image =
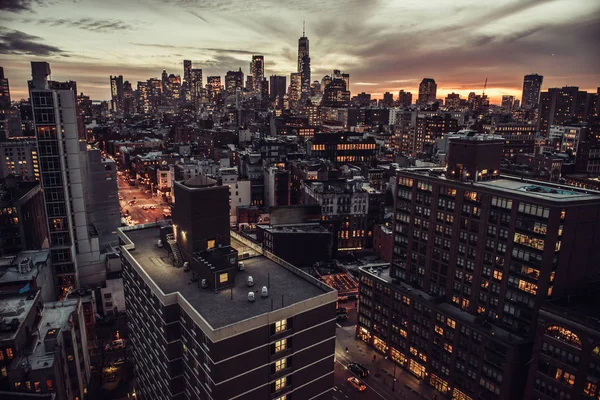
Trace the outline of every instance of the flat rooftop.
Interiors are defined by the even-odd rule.
[[[0,320],[3,324],[10,325],[14,323],[14,329],[0,332],[0,341],[7,340],[12,340],[20,329],[23,322],[26,319],[37,300],[37,296],[31,296],[31,292],[27,294],[18,294],[0,298]]]
[[[491,189],[505,192],[509,195],[520,195],[542,200],[560,202],[587,201],[600,201],[600,192],[587,189],[583,189],[573,186],[529,179],[523,179],[519,177],[508,175],[501,175],[498,179],[474,182],[446,178],[444,174],[445,168],[407,168],[399,170],[402,172],[426,176],[443,181],[452,182],[464,185],[471,185],[476,188]]]
[[[159,226],[143,227],[122,232],[133,242],[135,248],[129,252],[165,295],[177,292],[187,300],[214,330],[252,318],[323,294],[334,290],[324,285],[319,285],[311,280],[293,272],[264,256],[260,256],[244,260],[245,271],[238,271],[235,278],[235,286],[231,289],[226,289],[216,292],[209,288],[200,288],[198,282],[191,282],[192,273],[172,266],[172,260],[167,254],[167,250],[156,246],[160,231]],[[269,286],[269,298],[261,298],[261,290],[263,286]],[[246,287],[247,276],[253,276],[254,287]],[[255,302],[249,302],[246,297],[250,291],[255,292]]]
[[[329,233],[329,231],[317,223],[300,223],[296,224],[285,224],[273,226],[274,225],[265,225],[259,224],[259,226],[266,231],[274,233]]]

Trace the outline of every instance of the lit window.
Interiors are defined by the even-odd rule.
[[[53,381],[50,379],[49,378],[46,382],[46,385],[48,390],[52,390],[54,389],[53,385]]]
[[[284,320],[278,321],[275,324],[275,333],[278,333],[287,330],[287,321],[285,318]]]
[[[580,349],[582,348],[581,340],[576,334],[569,330],[558,326],[551,326],[546,329],[545,333],[550,336],[558,340],[574,346]]]
[[[286,387],[287,383],[287,377],[282,377],[284,378],[277,379],[275,382],[275,391],[277,391],[281,390]]]
[[[2,366],[0,369],[0,376],[5,377],[7,377],[7,370],[6,366]]]
[[[219,275],[219,282],[222,283],[226,283],[228,280],[228,273],[223,273]]]
[[[12,360],[14,357],[13,351],[12,348],[8,348],[7,347],[6,352],[8,359]]]
[[[275,342],[275,353],[277,353],[282,351],[286,349],[287,345],[287,339],[283,339]]]
[[[208,240],[208,242],[207,246],[210,250],[211,249],[215,248],[215,241],[214,239],[212,240]]]
[[[34,382],[34,388],[35,392],[41,392],[40,382],[38,381],[36,382]]]
[[[285,358],[283,359],[277,360],[275,364],[275,371],[278,372],[286,368],[287,366],[287,359]]]

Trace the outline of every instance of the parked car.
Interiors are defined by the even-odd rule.
[[[348,368],[349,370],[357,375],[362,378],[369,376],[369,370],[365,367],[362,364],[352,362],[348,364]]]
[[[356,390],[361,391],[361,392],[366,390],[367,388],[367,386],[361,381],[358,378],[354,377],[349,377],[347,380]]]

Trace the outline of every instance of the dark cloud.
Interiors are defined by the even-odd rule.
[[[137,46],[160,48],[165,49],[177,49],[194,50],[204,52],[208,52],[218,54],[229,54],[252,55],[259,54],[264,55],[268,55],[269,53],[262,52],[258,52],[245,49],[229,49],[215,48],[199,47],[189,46],[169,45],[165,44],[143,43],[135,43],[131,43]]]
[[[69,19],[45,18],[43,19],[23,19],[22,22],[27,23],[39,23],[54,27],[64,27],[75,28],[95,32],[107,32],[128,30],[132,30],[134,29],[133,25],[119,20],[105,19],[98,19],[86,18],[74,20],[75,19]]]
[[[58,47],[42,43],[40,37],[31,35],[20,31],[0,28],[0,54],[26,55],[43,56],[52,56],[57,55],[64,56],[68,56],[65,52]]]
[[[208,23],[208,20],[196,12],[192,11],[189,11],[190,14],[203,21],[204,22]]]
[[[28,12],[34,12],[34,6],[46,6],[50,5],[55,2],[51,0],[0,0],[0,11],[19,13],[27,11]]]

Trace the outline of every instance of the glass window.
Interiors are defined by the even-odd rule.
[[[210,250],[211,249],[215,248],[215,241],[214,239],[212,240],[208,240],[207,246]]]
[[[228,273],[223,273],[219,275],[219,282],[222,283],[226,283],[228,280]]]
[[[277,379],[275,382],[275,391],[277,391],[281,390],[286,387],[287,383],[287,377],[282,377],[284,378]]]
[[[287,345],[287,339],[283,339],[275,342],[275,353],[277,353],[282,351],[286,349]]]
[[[275,364],[275,371],[278,372],[286,368],[287,366],[287,359],[285,358],[283,359],[277,360]]]
[[[284,320],[278,321],[275,324],[275,333],[283,332],[283,331],[287,330],[287,321],[285,318]]]

